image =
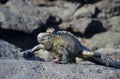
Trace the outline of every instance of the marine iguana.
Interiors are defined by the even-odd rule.
[[[86,47],[82,45],[75,35],[70,32],[66,31],[55,31],[55,29],[51,28],[53,29],[49,29],[45,32],[39,33],[37,37],[37,41],[41,44],[39,44],[32,49],[32,52],[34,52],[38,50],[43,49],[48,50],[55,58],[54,62],[55,61],[57,63],[65,64],[71,62],[75,62],[75,58],[77,57],[85,59],[93,62],[99,64],[111,67],[120,68],[120,62],[115,61],[105,54],[97,52],[93,52]]]

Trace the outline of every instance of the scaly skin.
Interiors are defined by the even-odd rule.
[[[106,55],[101,53],[95,52],[90,51],[89,49],[85,47],[80,43],[76,37],[76,36],[69,32],[65,31],[54,31],[54,29],[50,30],[52,29],[48,29],[47,32],[40,33],[37,38],[37,39],[40,44],[36,46],[32,49],[32,52],[42,49],[44,49],[50,51],[50,53],[57,59],[53,60],[57,63],[60,63],[65,64],[71,62],[75,62],[75,58],[78,57],[89,60],[90,61],[100,64],[107,66],[118,68],[120,68],[120,63],[112,60],[111,58]],[[42,44],[43,46],[40,45]]]

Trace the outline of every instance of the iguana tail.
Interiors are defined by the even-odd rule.
[[[112,67],[120,69],[120,62],[118,62],[114,60],[108,56],[104,54],[101,54],[104,56],[98,57],[94,57],[91,59],[90,60],[95,63],[98,64],[110,67]]]

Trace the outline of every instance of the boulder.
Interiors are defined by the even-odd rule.
[[[28,33],[30,33],[36,30],[37,29],[43,30],[43,29],[47,27],[43,27],[47,24],[47,21],[51,20],[50,17],[52,17],[56,18],[58,16],[52,16],[54,15],[50,14],[50,11],[48,14],[48,10],[45,8],[36,8],[32,6],[30,6],[26,4],[21,0],[17,1],[19,0],[15,1],[17,0],[10,0],[10,1],[5,4],[6,5],[1,5],[0,8],[0,16],[3,16],[1,17],[0,17],[2,24],[0,27],[4,29],[9,29],[18,31],[22,31]],[[56,22],[55,21],[54,19],[54,22],[55,23],[58,23]],[[59,21],[58,19],[57,21]]]
[[[62,21],[66,21],[71,20],[72,16],[72,15],[76,9],[80,6],[80,3],[64,2],[60,2],[56,3],[56,5],[55,6],[47,7],[48,6],[42,7],[35,7],[31,5],[27,4],[22,0],[17,1],[15,0],[11,0],[9,1],[4,5],[0,5],[0,17],[1,15],[0,19],[2,23],[2,25],[0,27],[4,29],[8,29],[20,31],[23,31],[27,33],[30,33],[36,30],[36,29],[40,29],[41,32],[44,28],[53,26],[57,26],[61,21],[62,18]],[[52,16],[52,20],[51,18]]]
[[[78,18],[80,19],[75,19],[69,22],[64,22],[59,25],[60,30],[61,29],[66,29],[64,30],[68,29],[72,30],[74,32],[78,33],[78,36],[82,34],[84,37],[90,37],[97,33],[100,33],[106,31],[106,30],[102,25],[102,21],[101,23],[98,19],[84,18]]]
[[[109,23],[108,27],[105,28],[107,29],[114,32],[120,32],[120,16],[116,16],[116,17],[109,18],[108,21],[108,25]]]
[[[57,1],[55,4],[55,6],[52,6],[48,8],[49,12],[55,15],[56,15],[61,18],[62,22],[67,22],[72,20],[73,19],[73,15],[74,13],[77,9],[77,8],[81,6],[81,3],[75,3],[63,1]]]
[[[73,32],[78,32],[82,34],[84,34],[86,31],[86,29],[92,21],[91,19],[87,18],[80,18],[82,19],[77,19],[73,20],[70,22],[65,22],[59,25],[59,28],[62,29],[67,29],[71,28]]]
[[[120,11],[118,10],[120,10],[120,6],[119,1],[117,3],[117,0],[106,0],[104,1],[105,0],[101,1],[95,4],[95,5],[99,11],[98,17],[103,18],[109,17],[116,16],[120,15]]]
[[[17,60],[21,58],[24,58],[22,57],[21,56],[21,51],[20,53],[21,49],[12,44],[9,43],[0,39],[0,60],[9,59],[17,59]]]
[[[106,32],[94,35],[93,37],[87,40],[86,41],[86,45],[89,49],[94,50],[96,50],[100,48],[106,48],[104,47],[113,48],[119,49],[120,47],[120,33],[112,32],[108,32],[110,31]]]
[[[113,17],[105,19],[107,18],[98,18],[98,21],[101,22],[103,28],[107,31],[116,32],[120,32],[120,16],[115,16]]]
[[[96,8],[94,5],[88,4],[90,5],[85,5],[76,10],[76,11],[73,15],[73,17],[80,18],[85,17],[89,17],[89,18],[93,16],[94,14],[95,16]]]

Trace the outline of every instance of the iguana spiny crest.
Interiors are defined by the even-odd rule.
[[[46,32],[48,33],[52,33],[58,35],[69,35],[75,38],[76,39],[78,38],[70,32],[68,31],[55,31],[55,29],[53,28],[48,28]]]
[[[46,33],[40,33],[38,35],[37,38],[42,38],[46,36],[51,36],[52,34],[55,34],[55,35],[69,35],[72,36],[74,38],[77,39],[77,37],[70,32],[68,31],[55,31],[55,29],[54,28],[49,28],[46,30]],[[40,41],[39,39],[37,40]],[[39,43],[40,43],[40,42]]]

